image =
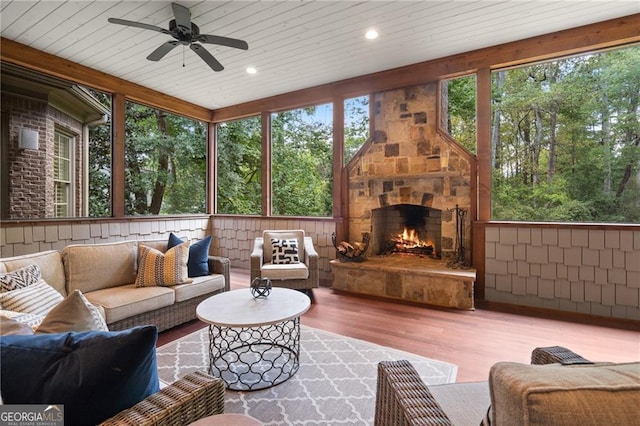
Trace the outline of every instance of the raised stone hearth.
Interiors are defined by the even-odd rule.
[[[446,266],[447,261],[409,255],[392,255],[390,256],[374,256],[363,262],[340,262],[336,260],[331,260],[332,276],[332,289],[379,297],[395,299],[435,306],[470,310],[474,310],[474,301],[473,290],[477,271],[473,269],[451,269]]]

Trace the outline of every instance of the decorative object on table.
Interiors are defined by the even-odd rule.
[[[272,284],[269,278],[261,278],[257,277],[252,281],[251,286],[251,293],[254,298],[264,298],[268,297],[270,293],[272,288]]]
[[[366,233],[362,233],[362,241],[350,243],[343,241],[339,243],[336,242],[336,237],[335,233],[332,233],[332,240],[333,244],[336,249],[337,257],[340,262],[361,262],[367,259],[365,255],[369,245],[370,238],[370,234],[365,232]]]

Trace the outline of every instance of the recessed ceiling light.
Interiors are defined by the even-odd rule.
[[[378,37],[378,33],[376,30],[372,29],[371,29],[366,32],[365,37],[370,40],[376,39]]]
[[[254,67],[247,67],[246,70],[247,73],[250,74],[255,74],[257,73],[257,69]]]

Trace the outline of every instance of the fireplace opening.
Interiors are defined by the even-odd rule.
[[[400,204],[372,210],[372,235],[371,252],[380,255],[387,255],[396,253],[423,256],[439,259],[441,255],[441,210],[410,204]]]

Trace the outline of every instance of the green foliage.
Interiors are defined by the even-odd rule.
[[[127,196],[125,200],[125,212],[129,215],[205,213],[206,187],[206,126],[202,123],[131,102],[126,102],[125,189]]]
[[[370,120],[369,113],[369,96],[362,96],[362,97],[347,99],[344,103],[344,162],[345,166],[356,154],[369,138],[369,124]]]
[[[259,215],[261,211],[261,167],[262,163],[261,144],[261,120],[258,116],[229,122],[217,125],[217,149],[218,153],[217,164],[218,173],[217,178],[217,212],[227,214],[252,214]]]
[[[107,123],[89,128],[88,166],[89,182],[89,199],[88,203],[89,207],[88,215],[91,217],[106,217],[111,216],[111,121],[109,116]],[[109,95],[89,89],[90,93],[110,110],[111,107],[111,99]]]
[[[639,189],[640,159],[640,45],[608,52],[535,65],[494,74],[493,100],[496,110],[493,126],[499,133],[496,146],[492,147],[495,154],[492,189],[493,219],[501,220],[640,223],[640,193]]]
[[[272,119],[272,211],[273,215],[298,216],[332,216],[332,193],[333,187],[332,168],[333,145],[331,120],[327,118],[321,120],[315,116],[316,106],[273,114]],[[327,109],[326,105],[317,107]]]
[[[446,85],[447,89],[448,103],[448,132],[454,139],[472,153],[476,154],[476,80],[475,75],[448,80]]]

